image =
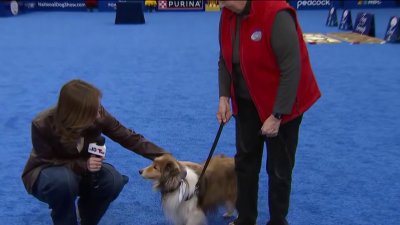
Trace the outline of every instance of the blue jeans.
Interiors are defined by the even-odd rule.
[[[75,202],[79,195],[78,207],[82,225],[96,225],[104,214],[112,201],[116,199],[126,183],[128,182],[128,177],[120,174],[112,165],[104,163],[101,170],[98,172],[97,177],[98,188],[94,188],[91,175],[85,176],[79,176],[69,169],[63,166],[48,167],[42,170],[34,186],[33,195],[41,201],[47,203],[52,210],[51,215],[54,225],[78,225],[77,219]]]

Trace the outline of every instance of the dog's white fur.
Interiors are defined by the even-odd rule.
[[[141,170],[140,173],[144,178],[154,180],[154,188],[162,193],[162,206],[166,218],[176,225],[207,225],[207,220],[204,212],[198,205],[198,199],[195,193],[195,187],[198,180],[198,176],[194,170],[181,164],[170,155],[164,155],[153,160],[153,164]],[[186,193],[183,197],[189,196],[189,199],[180,199],[180,187],[183,181],[186,183]],[[181,175],[186,169],[186,177],[175,177]],[[169,189],[172,183],[176,185],[178,184],[177,188]],[[172,179],[169,182],[168,179]],[[169,191],[162,191],[167,190]]]
[[[166,217],[176,225],[205,225],[207,222],[205,214],[216,209],[220,206],[224,206],[228,210],[224,215],[226,218],[232,216],[235,210],[235,206],[237,190],[236,177],[234,170],[234,159],[223,155],[212,157],[204,174],[200,181],[199,176],[203,170],[204,164],[200,164],[188,161],[178,161],[171,155],[168,154],[155,158],[151,165],[139,171],[143,178],[153,180],[154,182],[153,187],[162,194],[162,206]],[[195,193],[195,187],[198,181],[199,185],[198,193]],[[186,187],[183,195],[182,185]],[[182,195],[184,199],[189,196],[188,200],[182,199]]]
[[[166,217],[176,225],[206,225],[207,223],[206,217],[203,211],[199,208],[198,203],[198,198],[194,193],[196,184],[198,179],[198,175],[191,169],[184,167],[187,171],[186,180],[188,184],[187,190],[190,195],[194,195],[188,200],[183,199],[179,202],[179,189],[178,189],[163,196],[162,202],[162,206]]]

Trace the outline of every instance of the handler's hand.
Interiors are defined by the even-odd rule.
[[[102,157],[97,157],[93,155],[87,160],[87,169],[91,172],[96,172],[100,170],[102,165],[102,162],[104,158]]]
[[[219,99],[219,105],[217,115],[217,119],[219,123],[224,122],[222,123],[227,123],[230,119],[232,115],[231,109],[230,108],[229,97],[221,96]]]
[[[261,129],[261,134],[266,136],[267,137],[276,137],[278,134],[281,121],[281,120],[276,118],[272,115],[271,115],[266,119],[268,120],[265,120]]]

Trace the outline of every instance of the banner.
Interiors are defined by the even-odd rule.
[[[41,0],[37,1],[37,7],[35,7],[39,10],[51,10],[74,11],[85,11],[86,9],[85,1],[83,0],[67,0],[63,1],[57,0]]]
[[[8,8],[9,10],[9,5],[1,1],[0,2],[0,16],[7,16],[9,15],[9,11]]]
[[[330,8],[339,6],[339,0],[290,0],[289,3],[291,6],[298,10],[307,9],[330,9]]]
[[[338,26],[337,12],[336,8],[332,7],[329,11],[328,16],[326,22],[326,26]]]
[[[204,1],[202,0],[158,0],[158,11],[179,10],[198,11],[204,11]]]
[[[37,1],[30,0],[26,0],[21,2],[22,6],[22,9],[25,11],[32,11],[36,10],[37,6]]]
[[[381,8],[396,7],[397,5],[395,0],[351,0],[347,1],[343,1],[344,5],[344,8]]]
[[[353,30],[352,19],[351,12],[352,11],[347,9],[343,11],[341,19],[339,26],[339,29],[342,30]]]
[[[353,30],[353,32],[358,33],[363,35],[367,35],[373,37],[375,37],[375,19],[374,14],[363,12],[359,12],[361,13],[358,13]]]
[[[289,4],[293,7],[298,10],[307,9],[328,9],[332,7],[339,8],[349,9],[360,8],[377,8],[400,7],[400,0],[289,0]]]
[[[10,1],[0,1],[0,16],[15,16],[19,14],[20,13],[22,4],[21,3],[16,1],[17,0],[14,0]]]
[[[100,0],[102,1],[98,1],[98,7],[99,11],[115,11],[116,9],[116,2],[118,1],[114,0]]]
[[[400,42],[400,28],[399,23],[400,17],[394,16],[390,18],[386,33],[384,39],[388,42],[393,43]]]
[[[98,0],[98,10],[101,11],[116,11],[117,7],[117,2],[125,2],[140,3],[142,4],[142,8],[144,11],[145,7],[144,4],[144,0]]]

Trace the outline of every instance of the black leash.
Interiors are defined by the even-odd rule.
[[[224,124],[224,122],[221,122],[216,136],[215,138],[211,149],[206,162],[200,175],[197,183],[195,187],[195,193],[197,194],[198,192],[200,181],[206,170],[214,152],[216,148],[220,135],[221,135]]]

